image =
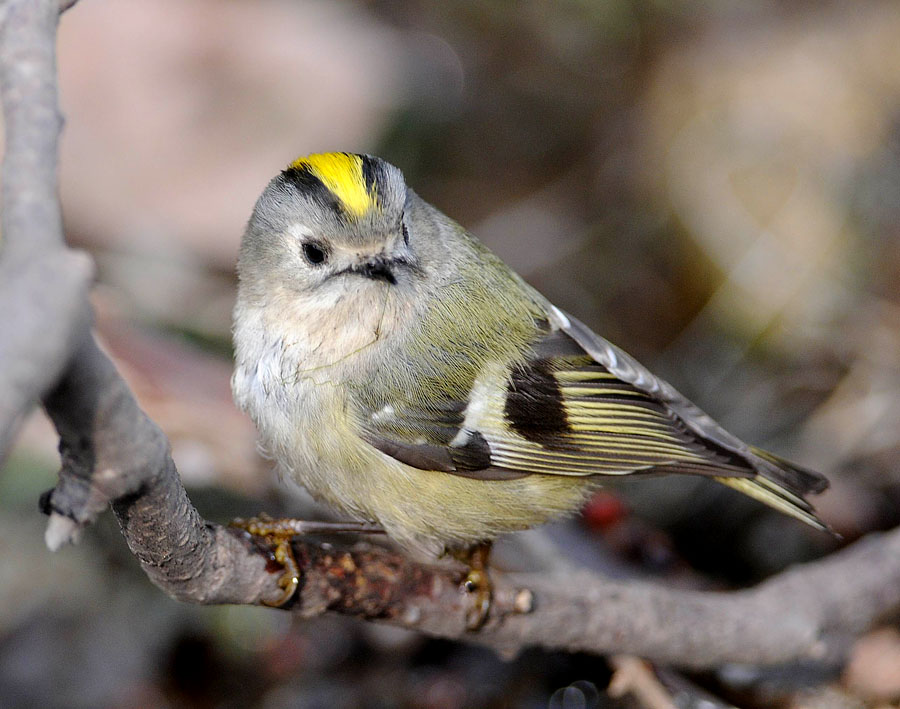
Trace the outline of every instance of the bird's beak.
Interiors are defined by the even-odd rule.
[[[378,256],[367,260],[352,269],[352,271],[372,280],[382,280],[392,285],[396,285],[395,269],[398,264],[395,260],[388,259],[382,256]]]

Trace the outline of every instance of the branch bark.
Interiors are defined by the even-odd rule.
[[[93,339],[86,295],[91,273],[90,260],[64,247],[56,188],[57,141],[60,124],[56,103],[54,43],[57,15],[71,0],[6,0],[0,7],[0,81],[7,136],[3,175],[3,241],[0,257],[0,314],[3,336],[0,354],[0,444],[9,440],[21,413],[41,397],[61,437],[62,464],[57,487],[42,502],[51,516],[47,539],[52,547],[69,540],[111,505],[129,546],[152,581],[177,600],[201,603],[260,603],[277,598],[280,570],[269,550],[244,533],[206,522],[191,504],[177,474],[165,435],[140,409],[128,387]],[[731,662],[766,664],[819,656],[835,638],[861,632],[900,606],[900,529],[862,541],[823,561],[795,568],[749,590],[730,593],[704,593],[676,590],[647,583],[611,581],[578,571],[563,578],[534,575],[497,576],[494,604],[488,622],[477,634],[465,631],[467,598],[460,588],[461,572],[454,567],[419,564],[398,553],[370,545],[343,548],[298,539],[293,545],[302,573],[300,590],[290,609],[306,617],[334,611],[397,625],[448,638],[464,638],[510,654],[530,645],[603,653],[628,653],[681,666],[712,667]]]
[[[0,219],[0,304],[0,457],[2,464],[19,421],[59,376],[78,340],[83,337],[90,317],[86,299],[94,267],[88,256],[65,248],[57,193],[56,168],[61,120],[57,105],[55,34],[59,11],[57,3],[6,0],[0,7],[0,97],[3,107],[6,137],[2,176]]]

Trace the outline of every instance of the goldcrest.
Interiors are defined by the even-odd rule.
[[[463,228],[410,190],[398,168],[374,156],[330,152],[296,160],[270,182],[256,204],[243,239],[238,267],[240,282],[234,317],[235,368],[232,383],[235,400],[255,420],[263,444],[284,475],[345,515],[378,524],[403,547],[433,555],[468,548],[505,532],[527,528],[576,510],[604,478],[661,473],[705,475],[817,528],[826,528],[804,496],[826,489],[826,478],[738,440],[663,380],[570,315],[553,306]]]

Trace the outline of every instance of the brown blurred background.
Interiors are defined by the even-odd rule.
[[[236,253],[244,223],[266,181],[298,155],[333,150],[375,153],[400,166],[415,191],[464,224],[547,296],[641,359],[741,437],[829,474],[834,486],[816,505],[847,540],[900,522],[900,9],[896,2],[706,2],[699,0],[420,1],[202,0],[82,0],[61,22],[59,60],[65,127],[60,186],[69,242],[92,251],[100,267],[96,296],[100,334],[149,413],[171,437],[176,461],[201,513],[220,522],[240,513],[309,511],[309,500],[272,480],[269,463],[256,455],[253,427],[230,401],[230,323]],[[150,586],[107,518],[80,545],[52,555],[44,548],[36,498],[55,481],[56,441],[48,424],[36,414],[0,480],[0,706],[631,707],[604,694],[611,671],[602,658],[531,652],[508,664],[483,651],[335,618],[293,625],[285,613],[248,608],[197,608],[178,605]],[[513,540],[500,558],[510,567],[528,568],[549,544],[602,572],[656,577],[707,589],[750,583],[791,563],[827,553],[836,543],[702,480],[660,481],[626,485],[592,502],[585,518]],[[890,628],[871,640],[894,664],[875,671],[865,662],[777,674],[718,673],[692,680],[744,706],[861,706],[900,700],[900,636]]]

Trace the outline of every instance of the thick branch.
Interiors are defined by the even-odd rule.
[[[57,103],[54,38],[59,9],[57,1],[7,0],[0,7],[0,87],[6,135],[0,211],[0,397],[0,463],[4,458],[18,422],[59,376],[73,348],[82,336],[90,317],[86,297],[93,272],[92,261],[85,255],[64,248],[56,179],[58,140],[61,123]]]
[[[542,644],[565,649],[634,654],[679,666],[706,668],[726,663],[775,664],[824,656],[828,643],[860,633],[900,605],[900,529],[878,537],[867,538],[823,561],[800,566],[781,574],[752,589],[727,593],[681,591],[648,583],[614,582],[579,573],[570,579],[541,579],[528,582],[536,597],[536,612],[508,619],[496,639],[511,646],[532,644],[543,636]]]
[[[5,0],[0,6],[0,84],[6,139],[2,179],[2,246],[0,262],[0,462],[3,458],[19,418],[41,397],[60,434],[63,463],[58,485],[44,502],[46,511],[54,513],[47,537],[52,547],[70,539],[114,501],[130,544],[147,568],[164,577],[167,590],[177,597],[179,578],[189,587],[192,599],[202,598],[204,588],[218,601],[254,602],[271,578],[263,573],[265,558],[253,547],[207,526],[190,504],[175,471],[164,435],[140,410],[129,389],[107,357],[98,348],[89,330],[90,312],[87,297],[93,266],[88,256],[67,249],[63,240],[56,174],[61,120],[57,105],[55,38],[59,13],[74,4],[73,0]],[[127,534],[135,517],[143,519],[145,535],[137,541]],[[151,546],[154,538],[165,542],[167,549]]]
[[[72,351],[88,329],[90,318],[87,296],[93,273],[93,263],[85,254],[63,249],[55,249],[35,255],[33,260],[17,265],[0,260],[0,465],[6,457],[18,423],[27,411],[31,409],[59,376]]]
[[[369,545],[342,547],[297,540],[293,546],[301,567],[301,586],[292,610],[308,617],[330,611],[385,622],[445,638],[466,639],[510,654],[532,645],[575,651],[632,654],[678,666],[707,669],[727,663],[772,664],[823,657],[835,642],[840,650],[846,637],[860,634],[888,613],[900,609],[900,529],[878,536],[869,537],[825,560],[796,567],[748,590],[720,593],[680,590],[649,582],[613,581],[583,571],[560,576],[495,573],[495,600],[487,625],[476,634],[465,631],[466,595],[461,590],[462,571],[451,566],[418,564],[400,553]],[[211,590],[202,583],[191,588],[180,574],[166,572],[163,566],[193,568],[197,560],[175,559],[198,553],[183,541],[175,556],[160,552],[173,549],[172,540],[152,536],[152,555],[134,546],[151,537],[148,530],[157,528],[154,514],[130,515],[124,530],[131,546],[157,584],[182,600],[206,603],[237,602],[225,583]],[[222,567],[223,550],[207,545],[199,557],[207,557],[199,567]],[[240,533],[213,526],[204,532],[230,547]],[[282,570],[275,564],[268,565],[271,598],[276,595],[272,584]],[[165,560],[157,568],[150,555]],[[176,525],[170,525],[171,533],[182,534]]]
[[[2,221],[5,244],[4,260],[19,261],[36,252],[62,246],[62,221],[57,195],[57,169],[58,141],[62,122],[57,103],[55,42],[46,40],[55,36],[59,13],[58,1],[53,0],[6,0],[0,10],[0,92],[3,104],[6,139],[2,193],[3,203]]]

